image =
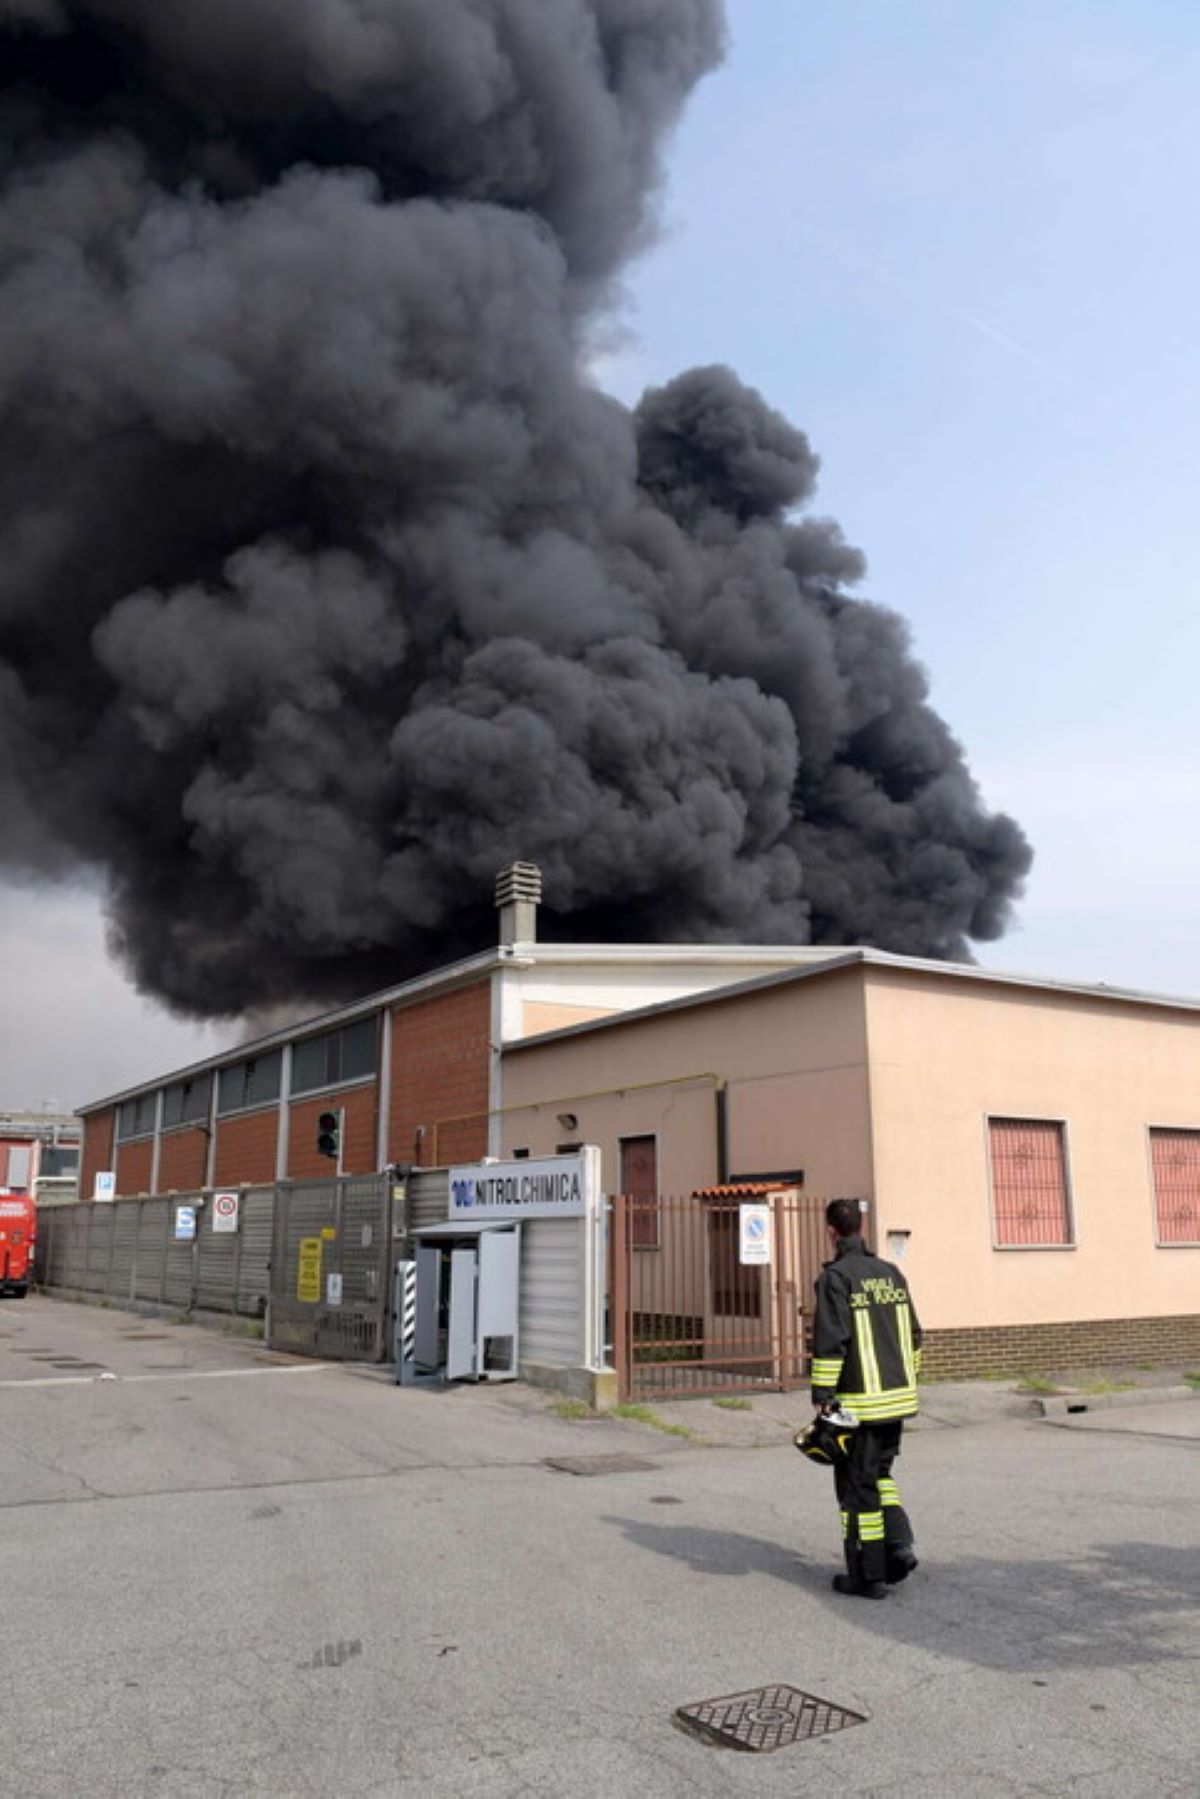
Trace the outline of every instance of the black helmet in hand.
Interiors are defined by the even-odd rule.
[[[818,1464],[833,1466],[847,1458],[853,1433],[857,1427],[857,1421],[851,1414],[838,1409],[827,1413],[822,1413],[795,1434],[793,1443],[800,1453]]]

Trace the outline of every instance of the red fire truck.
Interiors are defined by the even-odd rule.
[[[36,1239],[36,1205],[31,1196],[0,1196],[0,1295],[25,1296],[33,1273]]]

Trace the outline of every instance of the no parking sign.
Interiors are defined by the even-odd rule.
[[[223,1192],[214,1194],[212,1216],[212,1228],[214,1233],[235,1233],[238,1228],[239,1206],[239,1194],[235,1192]]]
[[[739,1208],[739,1260],[742,1265],[757,1266],[769,1265],[771,1261],[771,1207],[765,1204],[742,1204]]]

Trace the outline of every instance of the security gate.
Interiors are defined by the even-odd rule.
[[[750,1184],[702,1190],[686,1197],[614,1195],[611,1238],[612,1342],[622,1399],[792,1389],[803,1383],[809,1364],[813,1282],[827,1254],[823,1201],[791,1190]],[[761,1253],[746,1250],[746,1211],[758,1214],[763,1225]]]
[[[276,1194],[268,1341],[273,1348],[332,1359],[382,1361],[389,1355],[390,1270],[394,1259],[392,1183],[389,1177],[378,1175],[279,1186]]]

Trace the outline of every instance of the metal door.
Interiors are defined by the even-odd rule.
[[[519,1358],[518,1331],[521,1233],[518,1225],[513,1229],[481,1232],[479,1239],[476,1370],[481,1378],[496,1379],[507,1375],[516,1378]]]
[[[451,1264],[448,1331],[446,1357],[446,1379],[469,1378],[476,1374],[478,1345],[476,1300],[479,1258],[477,1247],[454,1248],[450,1253]]]
[[[419,1243],[416,1250],[417,1280],[416,1323],[413,1361],[420,1370],[430,1372],[437,1370],[441,1366],[440,1343],[440,1288],[442,1264],[442,1252],[436,1244]]]

